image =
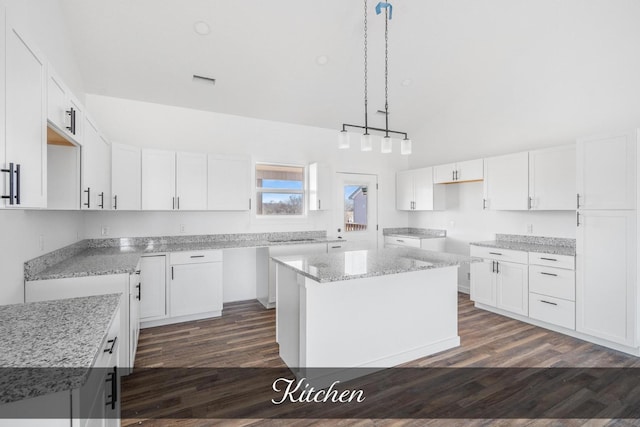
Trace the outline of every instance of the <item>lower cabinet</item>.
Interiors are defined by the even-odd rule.
[[[483,258],[482,262],[472,263],[471,268],[471,300],[517,314],[528,316],[529,289],[528,291],[528,252],[524,252],[471,246],[471,256]]]
[[[530,253],[529,282],[529,317],[538,320],[569,329],[575,330],[575,300],[576,292],[575,257],[550,254]]]
[[[137,270],[135,275],[131,275],[129,299],[129,366],[132,371],[134,367],[140,330],[140,310],[142,293],[140,276],[142,271]]]
[[[141,258],[140,269],[141,273],[140,278],[141,285],[140,316],[142,322],[165,318],[167,314],[166,301],[166,255],[158,255],[156,256],[145,256]]]
[[[401,247],[411,247],[435,251],[445,251],[445,237],[434,237],[426,238],[408,237],[388,236],[384,236],[384,248]]]
[[[172,318],[184,316],[212,317],[221,315],[223,303],[222,292],[222,249],[212,251],[171,253],[170,258],[171,262],[170,269],[169,296],[169,313]]]

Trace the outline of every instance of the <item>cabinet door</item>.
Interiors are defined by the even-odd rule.
[[[176,155],[176,209],[185,210],[207,210],[207,154],[178,152]]]
[[[69,96],[67,88],[49,64],[48,66],[47,89],[47,115],[48,121],[61,131],[67,132],[67,110],[69,110],[68,100]]]
[[[309,211],[330,210],[332,205],[333,173],[327,165],[319,163],[313,163],[308,166],[309,180]]]
[[[440,185],[434,185],[433,180],[433,168],[431,167],[413,170],[414,188],[414,210],[443,210],[444,208],[445,199],[444,186]]]
[[[576,150],[575,145],[565,146],[533,151],[529,152],[529,186],[530,208],[536,210],[576,210]]]
[[[635,211],[582,211],[576,237],[576,303],[577,331],[625,345],[635,346],[635,323],[637,294],[636,287],[636,223],[637,217]]]
[[[207,202],[208,210],[225,211],[245,211],[250,209],[251,205],[251,159],[247,157],[228,157],[222,156],[208,155],[208,193]]]
[[[456,165],[456,181],[471,181],[482,180],[484,177],[484,165],[482,159],[476,159],[467,161],[459,162]]]
[[[0,100],[6,100],[6,56],[0,49]],[[6,47],[6,11],[4,6],[0,6],[0,46]],[[6,152],[6,132],[0,131],[0,169],[4,169],[6,165],[9,166],[5,156]],[[0,196],[9,196],[9,178],[8,173],[0,172]],[[0,129],[6,129],[6,109],[5,111],[6,102],[0,102]],[[0,208],[4,208],[5,204],[9,205],[9,201],[4,199],[0,199]]]
[[[488,158],[484,160],[484,198],[486,202],[486,208],[493,210],[528,210],[528,152]]]
[[[81,209],[89,209],[91,210],[100,209],[100,198],[99,196],[102,178],[99,173],[102,169],[100,156],[102,152],[102,142],[96,126],[89,118],[85,117],[84,124],[84,134],[83,143],[81,149],[81,193],[80,197],[81,205]]]
[[[141,257],[140,291],[141,295],[140,304],[140,317],[142,321],[166,316],[166,256],[159,256]]]
[[[170,295],[170,313],[172,317],[220,311],[222,310],[222,262],[215,262],[213,263],[173,265],[171,266]]]
[[[17,169],[19,165],[19,172],[14,173],[14,205],[10,204],[9,200],[4,201],[7,207],[28,208],[46,208],[47,198],[46,104],[46,67],[43,57],[8,20],[6,35],[6,73],[5,77],[6,87],[6,133],[5,162],[7,169],[12,162]]]
[[[508,311],[526,316],[528,315],[528,265],[499,261],[496,265],[496,305],[497,307]]]
[[[111,197],[111,145],[105,138],[103,135],[99,135],[98,144],[98,150],[99,156],[97,160],[99,165],[97,179],[98,177],[98,187],[99,191],[98,196],[98,208],[102,210],[109,210],[112,208]]]
[[[449,183],[455,181],[455,176],[456,164],[452,163],[452,164],[439,165],[433,167],[433,171],[434,183]]]
[[[577,143],[577,192],[579,196],[580,209],[636,209],[636,170],[637,130],[605,137],[579,139]]]
[[[494,261],[485,259],[480,262],[471,263],[470,268],[471,279],[470,282],[470,297],[473,301],[491,306],[496,306],[496,282],[494,270]]]
[[[140,302],[142,296],[140,282],[140,274],[134,274],[130,275],[130,290],[129,295],[130,297],[129,312],[129,366],[132,370],[134,367],[140,328]]]
[[[137,147],[115,143],[111,145],[112,155],[112,194],[113,208],[119,210],[141,210],[141,149]]]
[[[414,198],[413,175],[412,171],[396,172],[396,210],[412,210]]]
[[[176,178],[176,169],[175,152],[170,151],[143,149],[142,154],[141,198],[143,210],[172,210],[176,208],[175,192]]]

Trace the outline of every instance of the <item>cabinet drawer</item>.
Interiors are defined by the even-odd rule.
[[[183,264],[203,263],[210,262],[222,262],[222,250],[210,250],[208,251],[199,251],[179,252],[175,252],[170,254],[170,265]]]
[[[385,246],[389,245],[402,246],[420,248],[421,244],[420,239],[414,238],[405,237],[385,236]]]
[[[478,257],[488,259],[526,264],[528,263],[528,252],[506,249],[485,247],[472,245],[470,247],[470,255],[473,257]]]
[[[571,256],[529,252],[529,263],[538,265],[561,268],[573,270],[575,269],[575,257]]]
[[[568,300],[575,301],[575,272],[572,270],[561,269],[535,265],[530,265],[529,270],[529,283],[530,291],[540,294]]]
[[[575,304],[574,302],[534,293],[529,293],[529,317],[535,319],[570,329],[575,330]]]
[[[119,333],[120,329],[120,315],[121,309],[118,310],[102,343],[98,350],[98,353],[93,367],[111,367],[118,364],[118,357],[121,340],[125,337],[121,337]]]

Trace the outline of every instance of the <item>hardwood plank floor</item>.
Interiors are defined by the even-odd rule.
[[[533,367],[640,367],[640,359],[560,334],[475,308],[467,295],[459,293],[459,323],[460,347],[407,363],[402,367],[482,368],[489,367],[510,368]],[[141,330],[135,367],[139,371],[144,368],[286,368],[278,354],[278,347],[275,341],[275,310],[265,310],[256,300],[225,304],[222,317]],[[184,414],[192,419],[149,419],[123,418],[122,425],[198,426],[217,425],[326,425],[385,426],[406,425],[415,426],[430,425],[443,426],[460,425],[479,426],[492,425],[561,426],[640,425],[640,421],[631,419],[617,420],[588,419],[540,420],[519,419],[491,420],[417,419],[409,420],[352,419],[336,420],[275,420],[233,419],[229,420],[195,419],[196,413]],[[158,402],[181,397],[157,394],[157,383],[145,380],[144,374],[134,374],[123,379],[122,396],[122,414],[135,414],[137,409],[161,408]],[[206,386],[206,381],[194,381],[200,387]],[[208,371],[195,369],[193,375]]]

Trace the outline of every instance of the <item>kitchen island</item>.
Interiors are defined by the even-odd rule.
[[[460,263],[469,262],[469,257],[409,248],[396,248],[315,255],[273,257],[277,265],[277,295],[276,330],[282,360],[298,375],[309,375],[308,368],[332,368],[332,372],[345,368],[382,368],[394,366],[448,349],[459,346],[457,311],[457,270]],[[351,371],[348,375],[352,377],[360,375]]]

